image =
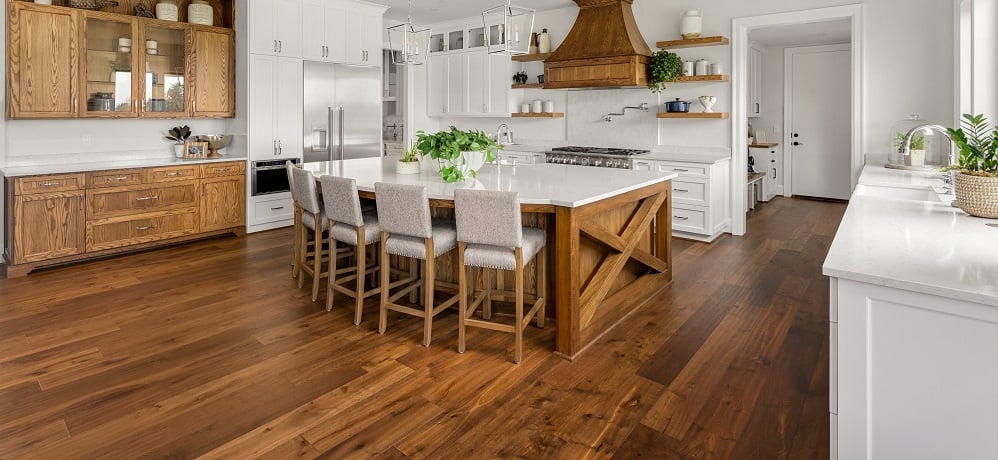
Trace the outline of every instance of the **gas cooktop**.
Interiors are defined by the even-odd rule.
[[[571,146],[561,147],[553,148],[551,152],[558,153],[569,153],[595,155],[627,157],[645,154],[651,152],[648,150],[628,149],[620,148],[607,148],[593,147]]]

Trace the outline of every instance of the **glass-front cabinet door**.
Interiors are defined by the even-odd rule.
[[[187,95],[188,84],[187,47],[189,27],[183,24],[149,20],[143,22],[143,50],[140,61],[140,68],[144,69],[141,85],[142,102],[140,109],[143,117],[182,117],[190,115],[189,99]]]
[[[138,112],[136,96],[137,79],[133,72],[138,62],[136,49],[138,38],[136,21],[132,18],[94,12],[87,12],[84,17],[82,48],[82,100],[79,106],[79,116],[84,117],[136,117]]]

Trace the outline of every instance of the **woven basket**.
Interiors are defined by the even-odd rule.
[[[972,216],[988,218],[998,218],[998,177],[987,177],[959,173],[955,175],[955,195],[958,207]]]
[[[118,1],[102,0],[67,0],[67,5],[74,8],[94,10],[96,11],[106,7],[119,5]]]

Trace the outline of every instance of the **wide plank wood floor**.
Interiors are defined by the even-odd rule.
[[[471,329],[466,354],[456,354],[456,315],[446,312],[434,323],[434,341],[428,349],[420,345],[422,328],[419,318],[392,316],[386,335],[377,334],[377,303],[369,301],[362,326],[355,327],[345,300],[330,314],[289,276],[290,231],[285,229],[237,238],[212,240],[48,271],[0,283],[0,458],[569,458],[669,458],[804,459],[828,457],[828,284],[819,269],[844,211],[845,204],[778,198],[751,213],[748,237],[723,237],[711,245],[674,240],[675,282],[572,363],[553,356],[555,327],[527,329],[523,364],[511,363],[512,335]]]

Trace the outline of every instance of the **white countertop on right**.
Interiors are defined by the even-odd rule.
[[[990,305],[998,307],[998,220],[977,218],[949,205],[948,201],[931,202],[853,194],[823,266],[823,273],[827,276]],[[869,186],[910,187],[933,187],[937,192],[941,190],[942,181],[939,174],[892,170],[878,166],[866,166],[858,183]]]

